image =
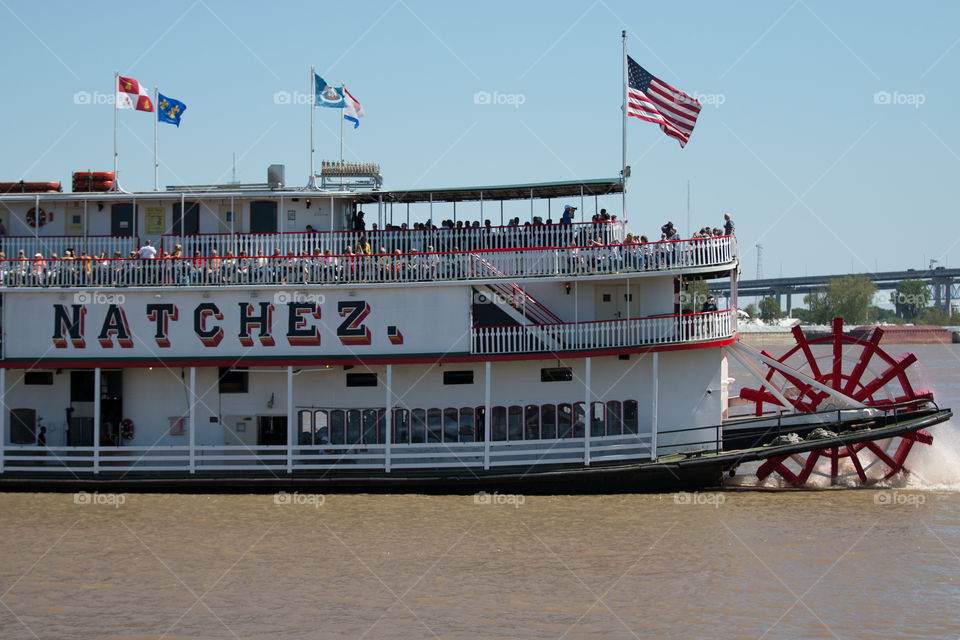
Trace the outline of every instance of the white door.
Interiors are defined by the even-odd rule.
[[[597,286],[596,313],[597,320],[611,320],[628,318],[628,300],[627,287],[624,285],[616,285],[604,286]],[[630,301],[629,309],[631,317],[636,315],[636,306]]]

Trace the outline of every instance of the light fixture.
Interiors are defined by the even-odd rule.
[[[564,285],[565,289],[567,295],[569,295],[571,290],[571,284],[568,282],[567,281]]]
[[[308,198],[305,199],[306,209],[309,209],[311,206],[311,200]]]
[[[97,203],[98,211],[102,211],[104,207],[104,203],[102,201],[98,201]]]
[[[273,409],[274,405],[275,399],[275,394],[271,392],[271,395],[267,402],[267,408]]]

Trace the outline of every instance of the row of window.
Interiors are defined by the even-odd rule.
[[[496,406],[491,409],[491,437],[493,441],[521,441],[583,437],[585,421],[584,402],[559,404]],[[479,442],[484,441],[485,423],[485,407],[411,409],[393,409],[392,442],[399,444]],[[301,445],[347,444],[385,444],[386,413],[384,409],[303,409],[298,412],[299,440]],[[591,436],[595,437],[638,433],[638,402],[634,400],[595,402],[591,403]]]

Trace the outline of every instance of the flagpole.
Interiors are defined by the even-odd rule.
[[[158,91],[158,87],[155,85],[154,92],[154,105],[155,115],[154,119],[155,129],[155,162],[154,175],[155,181],[154,190],[159,192],[158,183],[158,120],[159,116]]]
[[[342,166],[343,160],[343,111],[344,107],[341,105],[340,118],[340,162]],[[341,102],[344,103],[343,97],[345,88],[345,84],[341,84]]]
[[[626,134],[627,116],[627,104],[628,88],[627,65],[626,40],[626,31],[622,30],[622,44],[623,50],[622,54],[623,76],[623,93],[622,116],[622,167],[621,176],[623,189],[622,190],[622,214],[623,222],[627,223],[626,193],[627,171],[627,138]]]
[[[311,65],[310,78],[310,91],[308,95],[312,96],[309,102],[310,114],[310,175],[307,188],[316,188],[314,154],[315,150],[314,143],[314,124],[315,110],[316,92],[315,67]]]
[[[114,103],[114,150],[114,180],[112,190],[115,191],[119,191],[118,158],[117,144],[118,126],[118,114],[119,106],[118,102],[119,84],[119,72],[115,70],[114,87],[115,98]]]

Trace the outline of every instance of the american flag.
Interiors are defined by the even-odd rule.
[[[628,56],[628,77],[627,114],[643,120],[659,124],[662,131],[669,136],[676,138],[683,149],[691,135],[701,108],[699,101],[663,82],[656,78]]]

